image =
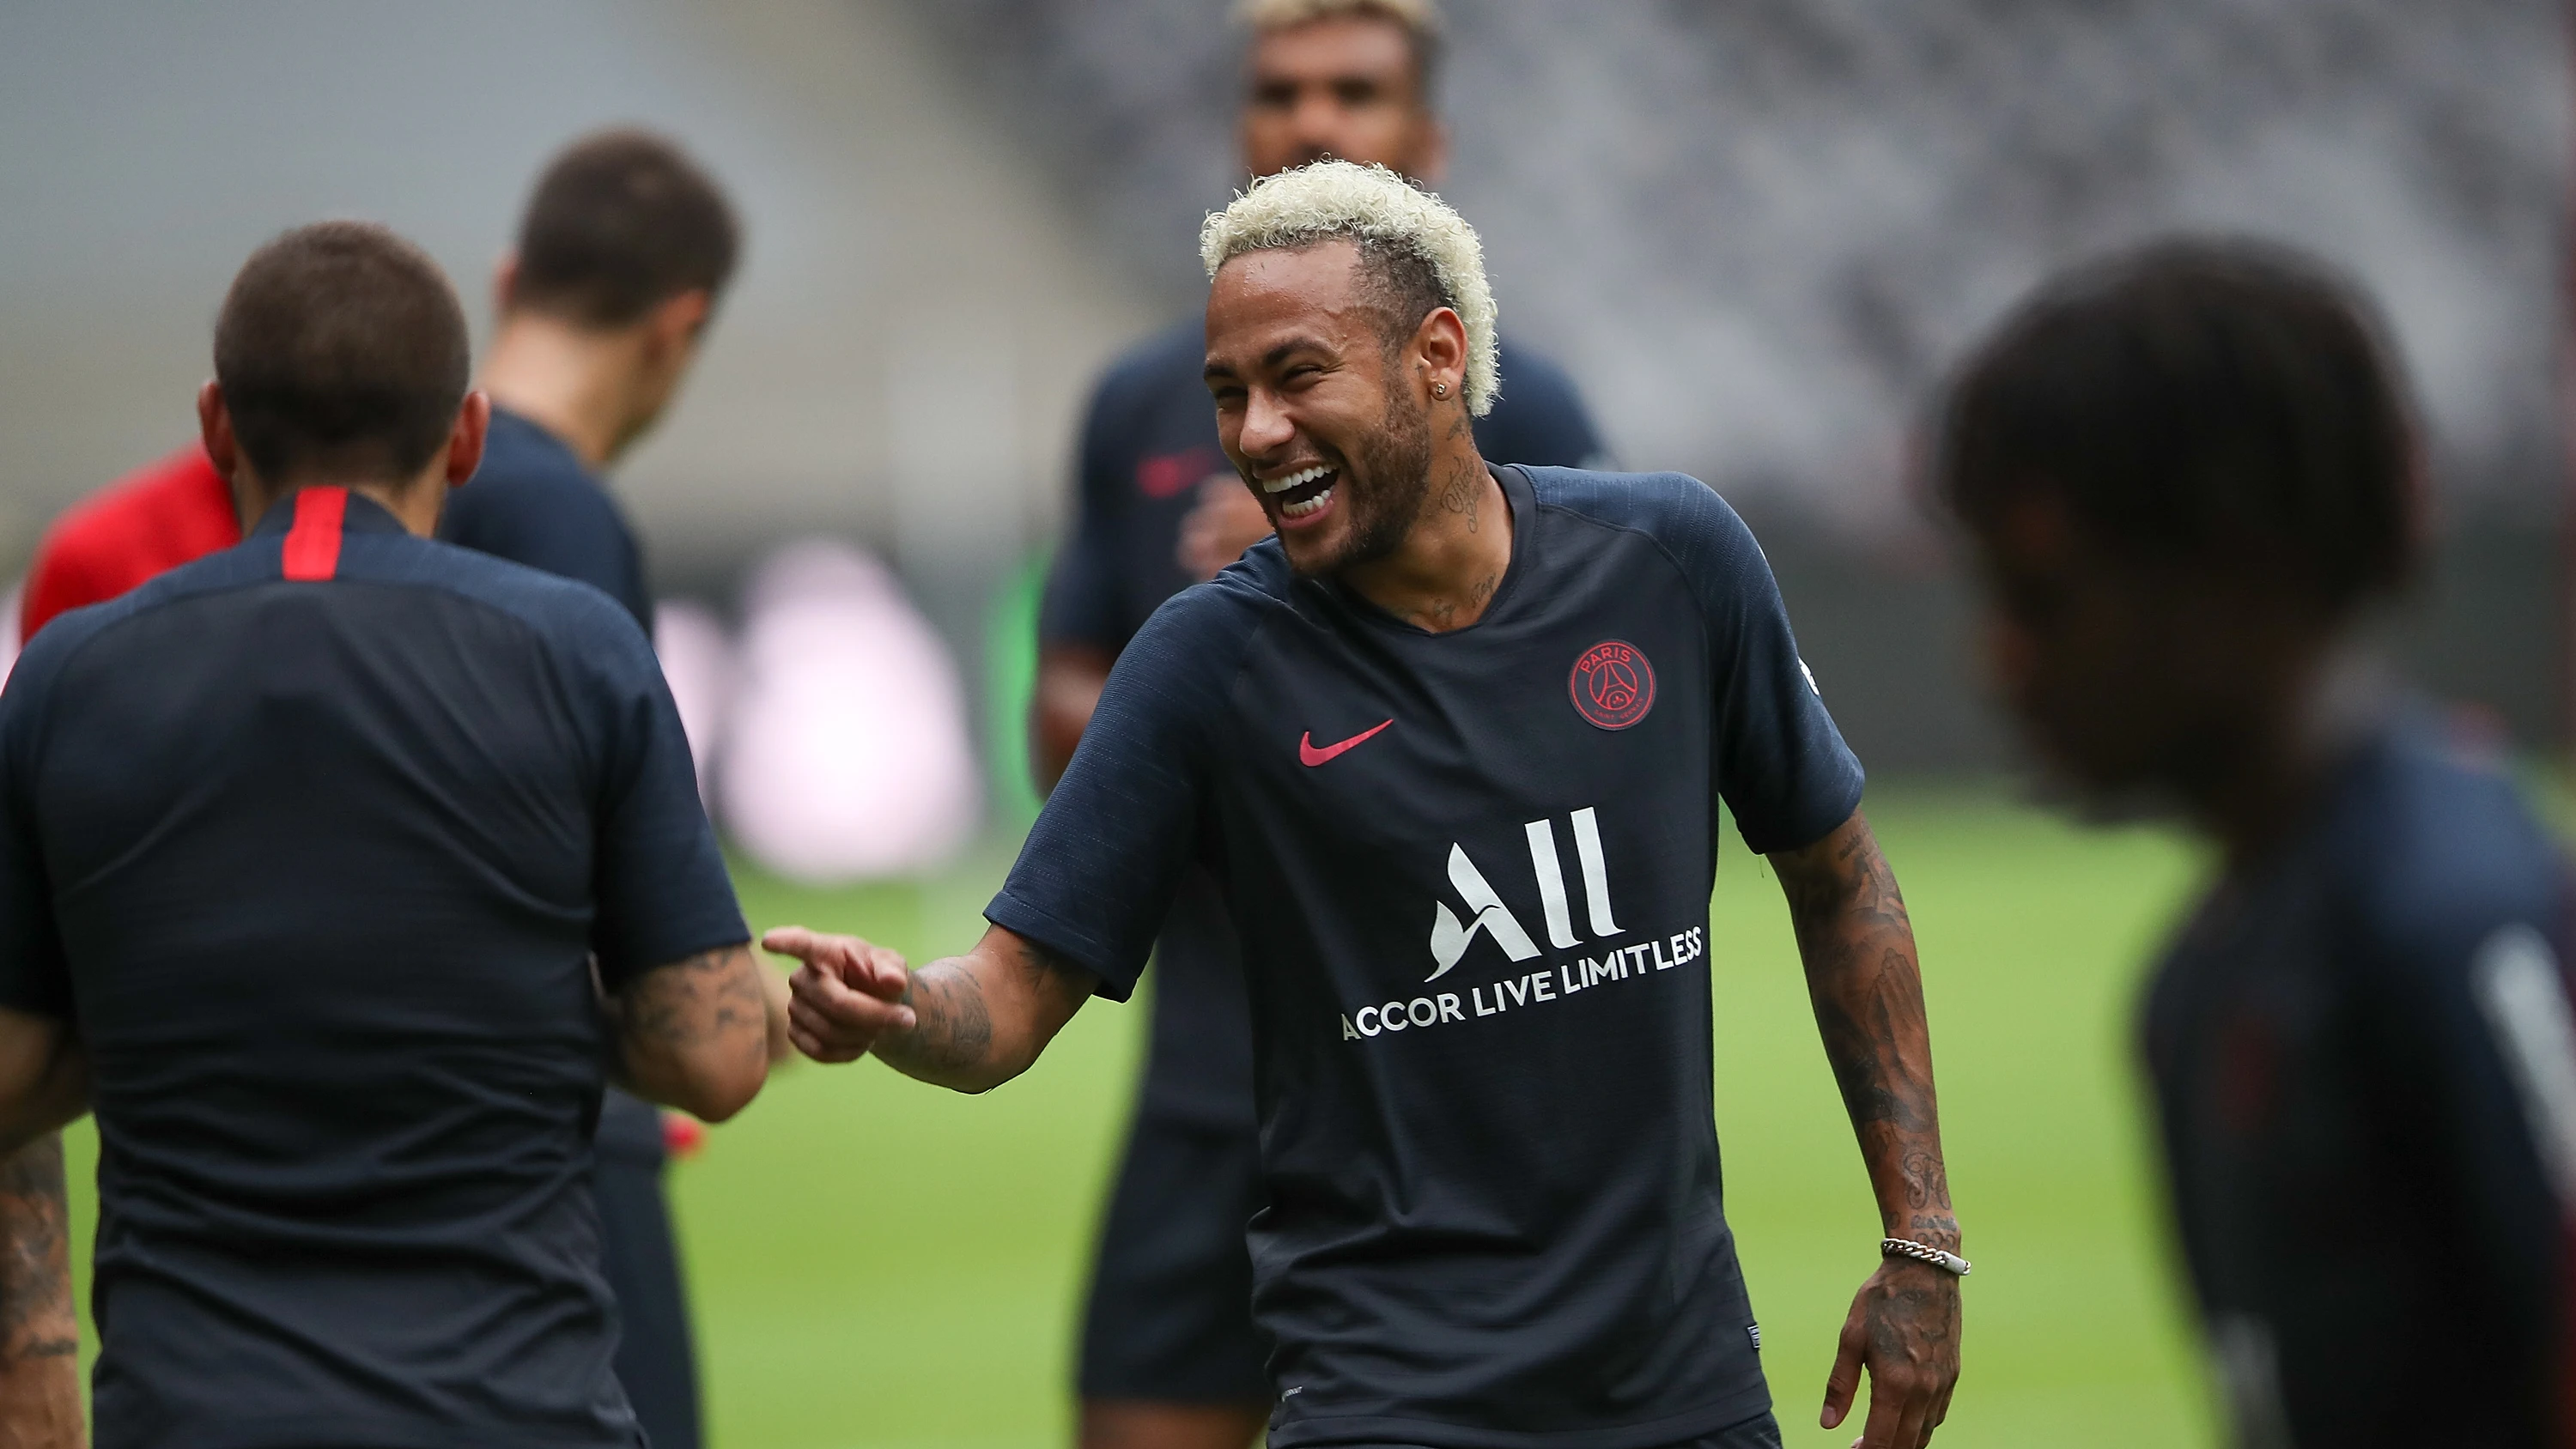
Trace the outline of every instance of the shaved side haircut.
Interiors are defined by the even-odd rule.
[[[556,316],[586,327],[609,329],[629,326],[665,300],[694,290],[719,296],[735,268],[740,242],[737,216],[720,187],[674,143],[646,132],[621,128],[576,141],[552,161],[533,189],[517,240],[517,273],[507,305]]]
[[[420,472],[447,441],[469,381],[469,338],[461,307],[443,272],[424,252],[383,225],[335,220],[287,231],[252,253],[227,292],[214,333],[214,367],[240,448],[261,477],[278,484],[315,470],[396,482]]]

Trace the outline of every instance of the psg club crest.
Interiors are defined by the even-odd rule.
[[[1575,662],[1568,684],[1573,705],[1586,721],[1599,728],[1614,731],[1632,727],[1649,713],[1655,698],[1655,676],[1645,653],[1624,641],[1606,640],[1585,651]]]

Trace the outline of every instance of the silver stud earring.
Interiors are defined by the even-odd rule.
[[[1446,398],[1448,391],[1448,385],[1444,382],[1435,382],[1432,389],[1435,398]]]

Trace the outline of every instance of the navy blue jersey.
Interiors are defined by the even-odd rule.
[[[339,489],[305,489],[240,544],[55,622],[30,644],[0,696],[0,1005],[70,1020],[90,1057],[100,1139],[95,1408],[101,1449],[388,1449],[457,1444],[634,1445],[634,1421],[612,1371],[615,1313],[600,1274],[586,1142],[609,1047],[593,996],[592,966],[612,989],[651,967],[747,938],[653,652],[631,617],[595,589],[412,536],[378,505]]]
[[[1205,323],[1194,317],[1142,343],[1109,370],[1093,392],[1080,443],[1076,524],[1049,577],[1040,622],[1041,643],[1085,645],[1115,657],[1165,600],[1196,581],[1179,562],[1181,528],[1204,480],[1236,478],[1219,447],[1213,407],[1203,379]],[[1140,1105],[1145,1112],[1214,1125],[1251,1127],[1251,1081],[1239,949],[1213,885],[1202,878],[1185,881],[1160,941],[1151,1043]],[[1570,379],[1549,360],[1506,343],[1499,358],[1504,385],[1490,414],[1474,423],[1479,451],[1493,463],[1599,467],[1603,448]]]
[[[618,601],[650,636],[654,618],[636,537],[611,493],[560,438],[527,418],[495,406],[482,462],[470,483],[450,494],[439,524],[442,540],[593,586]],[[657,1166],[666,1154],[659,1111],[621,1091],[610,1091],[596,1126],[598,1150]]]
[[[1438,1446],[1661,1446],[1740,1421],[1767,1408],[1752,1318],[1722,1208],[1713,1121],[1708,916],[1722,799],[1756,852],[1809,845],[1850,818],[1863,778],[1804,673],[1773,579],[1752,537],[1716,494],[1689,478],[1501,468],[1515,533],[1505,579],[1476,625],[1439,635],[1411,627],[1330,581],[1296,579],[1274,539],[1160,610],[1118,662],[1083,740],[988,916],[1100,973],[1104,995],[1129,993],[1184,873],[1209,871],[1243,937],[1267,1207],[1251,1228],[1256,1315],[1278,1341],[1273,1445],[1387,1441]]]
[[[2576,1169],[2576,1075],[2562,972],[2567,901],[2565,862],[2509,784],[2397,728],[2363,747],[2293,841],[2216,887],[2163,961],[2144,1005],[2145,1051],[2158,1102],[2181,1241],[2244,1444],[2270,1446],[2535,1446],[2567,1443],[2551,1402],[2565,1307],[2564,1209],[2551,1173]]]

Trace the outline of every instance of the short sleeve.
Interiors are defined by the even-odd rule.
[[[1235,586],[1223,580],[1186,591],[1160,609],[1120,657],[1062,781],[1050,795],[987,919],[1060,953],[1101,977],[1101,995],[1122,1001],[1132,993],[1185,870],[1198,855],[1211,740],[1250,628],[1247,603],[1226,597]]]
[[[0,1007],[40,1016],[67,1020],[74,1012],[68,965],[59,932],[35,809],[34,784],[38,773],[32,754],[45,681],[52,673],[40,663],[37,669],[19,671],[0,692]]]
[[[692,759],[676,708],[640,628],[601,609],[587,651],[592,659],[604,749],[596,828],[593,944],[604,984],[614,989],[646,970],[749,938],[714,832],[700,801]]]
[[[1680,475],[1657,475],[1630,480],[1655,518],[1653,530],[1679,562],[1702,608],[1709,637],[1713,700],[1715,784],[1749,849],[1764,854],[1811,845],[1844,823],[1860,804],[1865,774],[1828,712],[1813,675],[1801,658],[1783,600],[1763,552],[1741,518],[1707,485]]]
[[[1041,602],[1039,624],[1040,643],[1090,646],[1114,656],[1127,645],[1132,624],[1124,621],[1119,589],[1117,510],[1124,497],[1124,475],[1113,455],[1121,427],[1116,418],[1121,411],[1114,375],[1096,388],[1088,409],[1076,458],[1076,512],[1073,528],[1052,565]]]
[[[1716,527],[1719,568],[1711,583],[1709,615],[1717,690],[1715,747],[1719,790],[1749,849],[1765,854],[1815,843],[1847,821],[1860,804],[1865,774],[1832,720],[1812,673],[1799,654],[1784,602],[1763,554],[1737,515],[1711,492],[1710,500],[1721,517]]]
[[[1600,468],[1607,464],[1607,452],[1571,378],[1551,361],[1507,345],[1501,354],[1502,389],[1491,412],[1474,426],[1479,452],[1490,462],[1574,468]]]

